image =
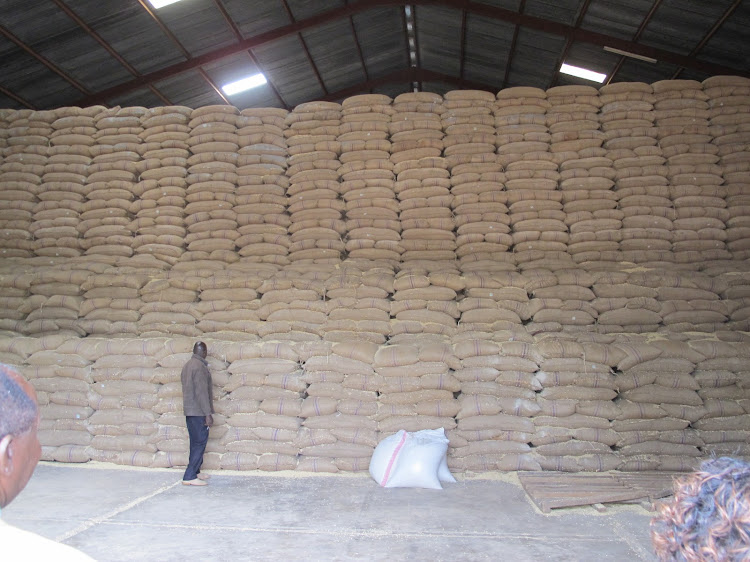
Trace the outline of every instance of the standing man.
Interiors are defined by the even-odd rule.
[[[209,434],[209,428],[213,423],[213,403],[212,378],[206,362],[207,348],[205,342],[197,342],[194,346],[192,356],[182,369],[181,378],[183,397],[183,408],[190,440],[189,461],[182,481],[182,485],[205,486],[210,475],[199,474]]]
[[[39,415],[35,389],[17,373],[5,365],[0,365],[0,507],[5,508],[21,492],[28,482],[41,456],[41,448],[37,434]],[[34,560],[45,560],[65,562],[76,562],[93,561],[90,557],[71,547],[9,525],[0,520],[0,559],[9,561]]]

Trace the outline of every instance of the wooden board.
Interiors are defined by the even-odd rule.
[[[552,509],[577,506],[612,503],[639,503],[645,500],[652,501],[672,494],[673,478],[683,473],[646,472],[640,473],[569,473],[544,471],[546,472],[519,472],[519,478],[525,491],[542,512],[547,513]]]

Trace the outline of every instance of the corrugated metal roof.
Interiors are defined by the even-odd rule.
[[[278,107],[284,107],[282,100],[275,95],[270,87],[266,85],[258,88],[234,95],[229,98],[232,104],[240,109],[259,107],[263,108]]]
[[[321,75],[326,88],[330,93],[361,82],[365,81],[365,73],[360,60],[350,23],[347,19],[333,22],[302,33],[308,49]]]
[[[713,0],[709,2],[704,0],[664,0],[645,29],[641,40],[645,44],[687,55],[691,52],[695,45],[711,28],[713,24],[731,4],[733,0]]]
[[[311,17],[318,14],[334,9],[343,7],[346,3],[342,0],[279,0],[279,4],[286,2],[295,20],[299,20]]]
[[[354,25],[359,43],[365,59],[368,74],[371,78],[384,75],[396,69],[403,69],[409,65],[408,52],[406,46],[406,38],[400,8],[381,8],[353,16]]]
[[[620,56],[606,51],[601,47],[588,44],[579,43],[572,46],[569,50],[563,62],[573,65],[584,67],[591,70],[605,74],[616,65]]]
[[[151,90],[143,88],[145,89],[136,90],[112,99],[109,105],[114,106],[129,107],[133,106],[142,107],[154,107],[163,105],[163,102]]]
[[[149,0],[5,0],[0,16],[0,105],[44,109],[63,105],[184,103],[193,106],[224,101],[217,91],[225,82],[259,70],[267,75],[270,84],[228,100],[241,107],[262,106],[290,107],[315,99],[336,99],[357,93],[386,92],[394,96],[417,85],[439,91],[463,88],[496,90],[504,85],[545,87],[582,81],[558,75],[558,64],[564,60],[605,72],[609,81],[653,81],[682,77],[701,78],[714,74],[750,75],[750,33],[750,4],[731,0],[494,0],[419,2],[380,0],[185,0],[158,10],[150,7]],[[606,45],[658,59],[654,64],[603,52]],[[406,8],[412,5],[416,42],[409,47]]]
[[[294,106],[309,100],[318,98],[325,95],[297,35],[292,35],[254,49],[255,54],[264,69],[273,79],[274,84],[288,105]]]
[[[192,56],[197,56],[232,44],[236,39],[212,0],[190,0],[190,10],[186,10],[178,3],[169,5],[159,10],[157,15]]]
[[[161,92],[175,105],[183,105],[191,107],[199,107],[205,105],[223,104],[223,100],[218,95],[195,71],[187,72],[157,83],[156,87]]]
[[[562,37],[551,34],[522,28],[518,33],[517,48],[512,64],[508,82],[508,86],[530,86],[544,89],[548,87],[551,78],[557,70],[557,62],[565,41]]]
[[[105,49],[63,12],[57,10],[53,4],[43,7],[33,7],[29,10],[24,9],[27,3],[15,1],[6,3],[0,14],[0,23],[7,28],[19,30],[15,36],[91,91],[101,90],[132,77],[120,64],[107,53]],[[42,21],[46,24],[39,26],[33,25],[33,21]]]
[[[411,91],[409,83],[403,82],[405,83],[396,83],[384,85],[380,87],[372,89],[372,93],[382,94],[390,96],[391,98],[395,98],[400,94],[406,92]]]
[[[36,45],[43,42],[55,43],[65,32],[76,28],[75,24],[70,21],[65,14],[61,11],[51,2],[30,2],[22,0],[4,0],[0,16],[0,24],[13,31],[16,36],[29,45]]]
[[[464,76],[468,80],[490,84],[502,87],[513,40],[515,26],[509,23],[480,16],[470,15],[467,19],[467,29]]]
[[[446,82],[436,81],[422,81],[422,87],[423,91],[436,93],[442,95],[449,91],[457,89],[454,85]]]
[[[280,9],[280,2],[276,1],[260,0],[253,1],[243,0],[224,0],[223,4],[232,19],[240,30],[244,37],[251,37],[288,24],[290,20],[286,12]]]
[[[478,3],[484,4],[501,8],[518,12],[520,7],[523,0],[478,0]]]
[[[78,81],[91,91],[95,91],[107,88],[133,77],[132,74],[113,58],[98,43],[85,33],[77,32],[69,34],[66,40],[49,47],[38,49],[39,53],[47,58],[69,75]]]
[[[180,50],[161,30],[154,20],[137,1],[132,0],[120,2],[102,2],[98,0],[66,0],[67,5],[89,25],[142,75],[186,60]]]
[[[458,76],[460,67],[461,39],[461,12],[453,9],[426,7],[418,6],[415,11],[417,43],[420,64],[424,68],[438,72]]]
[[[623,2],[616,0],[592,0],[584,16],[581,27],[590,30],[626,40],[631,40],[636,34],[641,24],[654,4],[653,0],[631,0],[627,2]]]
[[[748,38],[750,27],[750,2],[744,1],[723,24],[700,52],[696,55],[698,59],[704,60],[715,64],[724,64],[748,71],[750,67],[750,58],[748,54]]]
[[[260,68],[256,66],[248,53],[240,53],[205,66],[204,70],[216,84],[226,84],[261,72]],[[241,109],[248,107],[283,107],[282,100],[275,96],[271,86],[267,85],[249,91],[231,96],[229,100],[231,104]],[[216,95],[216,103],[221,104],[222,100]]]
[[[628,58],[626,59],[617,75],[617,81],[637,81],[650,83],[664,79],[665,76],[671,76],[679,69],[674,65],[662,62],[650,63]]]
[[[0,37],[0,61],[2,61],[2,71],[0,84],[7,89],[38,107],[49,107],[55,105],[56,100],[63,99],[75,99],[81,96],[81,92],[56,74],[52,73],[28,54],[16,48],[14,44]],[[23,107],[14,101],[9,107]],[[39,84],[44,84],[43,89]]]
[[[546,19],[564,24],[573,25],[577,19],[579,11],[585,0],[527,0],[525,4],[524,13],[533,16]]]

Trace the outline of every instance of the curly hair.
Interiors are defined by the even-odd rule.
[[[750,463],[726,457],[705,461],[696,472],[676,480],[674,499],[661,505],[656,516],[651,520],[651,535],[656,554],[661,561],[697,562],[702,561],[750,561]]]
[[[24,390],[13,377],[10,373],[17,374],[8,366],[0,363],[0,440],[7,435],[21,435],[30,429],[37,416],[38,409],[36,404],[32,398],[28,396]]]

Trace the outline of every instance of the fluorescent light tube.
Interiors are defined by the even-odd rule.
[[[222,89],[226,95],[232,95],[257,87],[267,83],[267,80],[262,73],[260,73],[232,82],[222,86]]]
[[[606,74],[599,73],[583,68],[563,63],[560,69],[561,73],[570,75],[582,78],[596,82],[603,83],[606,78]]]
[[[163,7],[180,1],[181,0],[149,0],[149,1],[154,8],[158,9]]]
[[[640,60],[651,63],[657,63],[657,60],[653,58],[640,55],[626,51],[606,46],[604,46],[603,49],[608,52],[621,55],[622,56],[628,57]]]

